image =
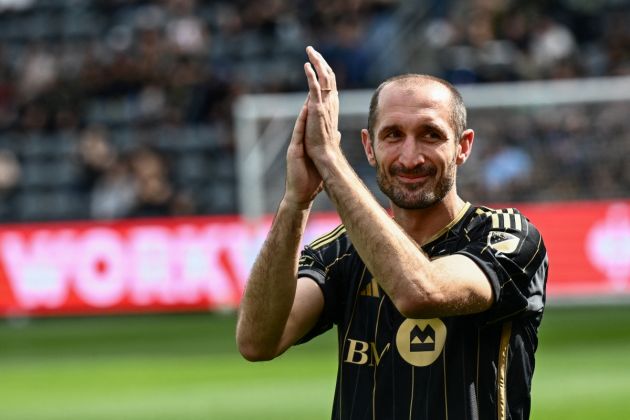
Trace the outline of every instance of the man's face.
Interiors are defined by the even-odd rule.
[[[396,206],[405,209],[420,209],[427,208],[441,201],[452,189],[455,183],[458,155],[460,151],[459,142],[451,124],[450,115],[451,94],[446,88],[435,82],[402,81],[388,84],[381,91],[373,139],[370,146],[364,142],[369,161],[377,168],[377,181],[380,188]]]

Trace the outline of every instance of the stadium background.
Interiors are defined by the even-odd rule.
[[[268,219],[255,226],[236,215],[240,212],[235,103],[246,95],[305,91],[302,69],[306,44],[320,48],[337,72],[340,90],[371,89],[383,78],[403,71],[428,72],[465,86],[506,82],[579,80],[621,79],[630,74],[630,2],[622,0],[438,1],[369,0],[344,2],[269,0],[260,1],[2,0],[0,6],[0,219],[4,224],[1,237],[0,304],[0,419],[150,419],[327,418],[334,388],[335,346],[333,335],[292,350],[279,361],[252,365],[238,358],[233,339],[235,297],[229,284],[238,290],[244,264],[231,266],[229,255],[254,253]],[[555,255],[557,261],[578,267],[561,285],[580,280],[608,287],[559,290],[552,296],[543,326],[534,386],[533,419],[630,419],[630,363],[630,311],[627,304],[630,263],[630,166],[626,165],[630,144],[629,100],[506,109],[500,106],[471,113],[471,126],[478,130],[477,156],[467,165],[461,192],[472,201],[571,211],[573,223],[610,214],[606,253],[613,256],[598,279],[581,265],[582,254]],[[128,290],[108,287],[114,259],[106,251],[135,256],[120,266],[139,277],[156,275],[166,251],[146,245],[157,238],[183,254],[182,236],[193,244],[208,238],[218,244],[231,237],[230,252],[215,249],[220,270],[192,257],[187,269],[208,270],[225,283],[199,298],[191,291],[133,283]],[[269,198],[277,194],[281,167],[269,167]],[[91,283],[80,276],[88,253],[94,263]],[[72,284],[55,289],[58,272],[73,272]],[[356,169],[369,182],[369,170],[350,149]],[[363,121],[344,120],[347,140]],[[571,227],[552,235],[571,239]],[[273,199],[262,210],[273,212]]]

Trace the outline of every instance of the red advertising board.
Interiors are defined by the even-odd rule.
[[[517,206],[542,232],[550,258],[550,266],[547,290],[550,296],[582,296],[630,294],[630,201],[618,201],[614,202],[584,202],[525,205]]]
[[[80,222],[46,224],[6,225],[0,229],[0,316],[26,315],[79,314],[184,310],[208,310],[237,307],[250,268],[269,227],[270,219],[257,223],[245,222],[236,217],[201,217],[182,219],[158,219],[104,223]],[[630,201],[565,203],[522,205],[517,206],[542,231],[550,256],[550,270],[548,289],[550,296],[592,296],[630,293]],[[309,241],[335,227],[339,222],[337,215],[315,215],[310,222],[305,240]]]

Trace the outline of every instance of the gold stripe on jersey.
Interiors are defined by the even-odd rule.
[[[497,418],[499,420],[507,420],[507,391],[506,387],[508,358],[509,346],[511,335],[511,329],[512,325],[511,321],[503,323],[500,342],[499,355],[497,374],[497,411],[498,409]]]
[[[492,228],[494,229],[498,229],[501,228],[499,217],[499,213],[495,213],[491,215],[492,224]]]
[[[299,260],[298,264],[302,267],[311,267],[315,264],[315,260],[310,256],[306,255],[303,255]]]
[[[410,400],[409,415],[409,419],[411,420],[412,418],[413,409],[414,395],[415,375],[415,367],[412,365],[410,365],[411,369],[411,395]]]
[[[435,240],[451,229],[454,226],[462,219],[471,205],[469,202],[466,202],[462,209],[457,214],[454,219],[439,231],[428,239],[428,240],[424,242],[423,246]]]
[[[352,255],[352,253],[345,253],[335,259],[335,260],[325,267],[325,272],[328,273],[328,272],[332,266],[333,266],[339,261],[346,257],[348,257]]]
[[[377,375],[378,362],[375,362],[375,365],[373,369],[373,378],[372,401],[372,416],[373,420],[376,420],[376,396],[377,380],[376,373]],[[374,334],[374,343],[377,343],[378,329],[381,312],[385,296],[383,296],[380,300],[378,309],[377,313],[375,329]]]
[[[373,297],[377,298],[380,297],[379,287],[377,282],[375,278],[371,278],[373,279],[360,291],[360,295],[363,296],[369,297]]]
[[[464,235],[467,241],[470,242],[472,241],[469,235],[469,231],[465,228],[463,228]]]
[[[512,223],[511,221],[513,217],[513,214],[512,216],[508,213],[503,213],[503,221],[504,227],[505,229],[509,229],[512,228]]]
[[[346,230],[344,225],[340,225],[329,233],[315,240],[308,245],[315,250],[320,248],[325,245],[332,242],[340,237]]]
[[[480,329],[477,329],[477,349],[476,368],[475,391],[475,403],[478,414],[479,411],[479,380],[480,364],[481,342],[480,333]]]
[[[537,245],[536,250],[529,262],[523,267],[522,266],[522,271],[525,272],[525,271],[538,255],[539,254],[542,241],[542,236],[539,236]]]
[[[355,293],[355,297],[353,307],[347,327],[345,332],[342,346],[341,350],[341,354],[345,354],[346,348],[346,344],[348,339],[348,335],[352,326],[356,310],[357,302],[359,301],[358,296],[360,292],[364,277],[367,272],[367,268],[365,265],[360,279],[358,282],[358,286]],[[343,369],[342,367],[343,359],[341,356],[339,359],[339,394],[338,408],[339,412],[339,417],[343,419],[343,385],[342,387],[343,379]]]
[[[478,208],[475,214],[482,216],[489,217],[492,222],[492,229],[512,229],[520,231],[523,229],[522,215],[518,214],[514,208],[500,209],[497,210],[488,208]]]
[[[445,416],[445,420],[448,420],[448,398],[447,379],[447,375],[446,368],[447,370],[446,353],[446,342],[442,351],[443,376],[444,388],[444,394]]]

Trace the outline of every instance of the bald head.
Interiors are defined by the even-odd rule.
[[[452,129],[458,139],[466,128],[466,109],[461,95],[453,85],[442,79],[428,75],[416,74],[406,74],[395,76],[384,81],[375,91],[371,99],[368,120],[368,131],[373,142],[375,138],[374,129],[376,126],[379,115],[379,100],[382,90],[387,86],[394,84],[400,87],[413,87],[433,85],[440,85],[446,89],[450,95],[450,105],[451,109],[450,122]]]

